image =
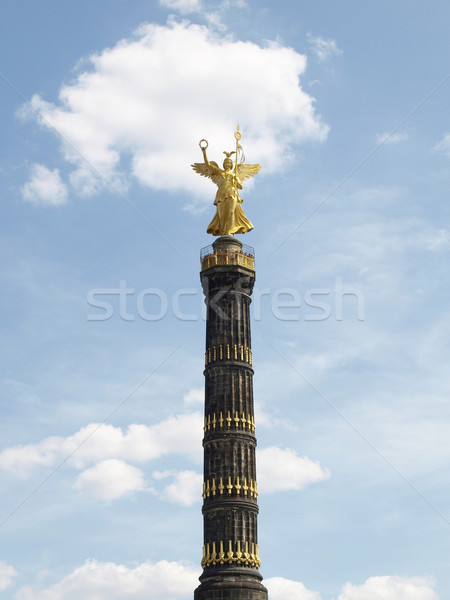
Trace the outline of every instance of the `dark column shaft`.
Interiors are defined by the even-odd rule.
[[[234,238],[226,236],[216,240],[210,252],[202,261],[201,279],[207,305],[207,318],[205,372],[204,474],[203,494],[204,538],[201,584],[195,592],[194,600],[267,600],[267,591],[261,583],[259,552],[257,534],[258,497],[255,457],[256,442],[253,397],[253,377],[250,326],[250,299],[255,278],[253,257],[242,252],[242,244]]]

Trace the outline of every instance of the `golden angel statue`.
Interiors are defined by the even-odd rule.
[[[253,225],[247,218],[241,206],[243,200],[239,195],[238,190],[242,189],[242,181],[257,174],[261,167],[257,164],[244,164],[245,157],[239,142],[241,136],[238,125],[235,135],[236,145],[236,150],[231,152],[224,151],[225,157],[222,170],[216,162],[208,160],[206,153],[208,142],[202,139],[199,144],[203,154],[204,163],[196,163],[192,165],[193,169],[201,175],[210,178],[218,187],[214,203],[216,207],[216,213],[206,232],[216,236],[229,235],[248,232],[253,229]],[[232,157],[234,153],[236,157],[234,167]]]

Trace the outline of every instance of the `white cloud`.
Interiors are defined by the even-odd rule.
[[[408,134],[404,132],[389,133],[385,133],[377,134],[376,139],[376,144],[389,144],[393,145],[408,140]]]
[[[182,14],[187,14],[202,11],[202,4],[200,0],[159,0],[160,5],[169,9],[178,11]]]
[[[443,139],[434,146],[433,150],[436,151],[443,152],[446,156],[450,157],[450,133],[448,133],[444,135]]]
[[[38,443],[7,448],[0,452],[0,468],[19,476],[27,476],[32,468],[39,465],[49,466],[73,453],[69,463],[79,469],[84,468],[87,464],[111,458],[116,458],[136,462],[144,462],[169,454],[187,454],[194,460],[201,460],[201,440],[203,420],[199,412],[169,418],[152,426],[132,424],[124,433],[121,428],[110,425],[93,423],[82,428],[72,436],[64,437],[49,437]]]
[[[430,578],[420,577],[381,576],[377,577],[370,577],[362,586],[349,583],[344,585],[337,600],[437,600],[437,596],[434,590],[434,583]],[[321,600],[319,592],[307,590],[304,585],[300,582],[278,577],[274,577],[264,580],[265,585],[268,589],[271,600]]]
[[[280,577],[272,577],[263,581],[268,590],[270,600],[320,600],[320,594],[317,592],[307,590],[304,585],[300,582],[290,580]]]
[[[190,565],[162,560],[156,563],[145,562],[133,568],[117,564],[88,560],[80,567],[47,589],[39,589],[29,586],[21,588],[15,595],[15,600],[95,600],[106,597],[110,600],[188,600],[198,583],[199,568]],[[337,600],[438,600],[432,579],[424,577],[383,576],[370,578],[361,586],[348,583],[344,585]],[[264,579],[271,600],[322,600],[318,592],[309,590],[300,582],[278,577]]]
[[[196,463],[201,461],[202,418],[199,412],[169,418],[152,426],[132,424],[126,430],[110,425],[92,423],[68,437],[51,436],[38,443],[6,448],[0,452],[0,468],[16,476],[27,477],[36,466],[51,466],[71,455],[68,464],[78,469],[85,469],[77,478],[74,486],[81,494],[106,500],[112,500],[134,491],[145,489],[142,471],[124,461],[142,463],[172,454],[189,455]],[[294,450],[271,447],[257,451],[259,488],[267,492],[282,490],[301,489],[311,483],[327,479],[329,474],[319,463],[297,455]],[[181,471],[156,471],[152,474],[157,481],[170,476],[174,479],[159,495],[162,499],[189,507],[201,497],[202,476],[193,471]],[[197,396],[201,390],[191,390],[187,396]]]
[[[0,591],[6,589],[12,585],[12,580],[18,573],[13,567],[2,561],[0,561]]]
[[[201,404],[201,406],[204,402],[204,389],[195,388],[190,390],[187,394],[185,394],[183,398],[183,402],[187,405],[197,404]]]
[[[229,36],[223,36],[199,25],[172,22],[166,26],[147,24],[140,27],[133,37],[90,57],[92,71],[80,73],[76,81],[61,88],[58,105],[34,95],[32,103],[42,116],[41,125],[53,127],[106,177],[125,186],[132,175],[145,185],[156,189],[183,190],[212,199],[211,183],[193,174],[190,163],[203,160],[197,142],[204,137],[210,141],[210,157],[219,160],[223,150],[234,146],[233,132],[239,121],[243,135],[242,143],[249,162],[261,162],[266,173],[277,170],[284,164],[292,144],[313,140],[321,141],[326,137],[328,129],[316,114],[312,97],[302,90],[298,81],[306,66],[306,57],[273,41],[262,47],[250,42],[235,41]],[[76,152],[67,145],[62,147],[66,160],[75,167],[70,176],[71,183],[82,193],[93,193],[98,187],[98,177],[92,174]]]
[[[118,459],[107,459],[84,471],[78,476],[74,486],[77,491],[86,496],[97,498],[104,500],[112,500],[136,491],[144,490],[144,485],[143,474],[141,470]]]
[[[339,595],[338,600],[437,600],[437,596],[434,590],[434,582],[428,578],[422,577],[379,576],[377,577],[371,577],[361,586],[348,583],[343,586],[342,593]]]
[[[25,200],[37,205],[58,206],[67,203],[67,188],[61,179],[58,169],[51,170],[41,164],[35,163],[32,167],[31,179],[21,188],[22,194]]]
[[[197,502],[200,502],[201,498],[202,487],[203,479],[202,475],[192,471],[187,470],[174,473],[169,471],[163,472],[156,472],[153,474],[156,479],[161,479],[173,475],[175,480],[166,487],[161,495],[162,498],[167,500],[172,503],[176,503],[185,506],[190,506]]]
[[[340,56],[343,52],[337,45],[335,41],[331,39],[325,39],[318,36],[313,36],[310,32],[307,35],[307,40],[310,45],[312,50],[315,54],[319,61],[322,62],[329,60],[334,56]]]
[[[15,596],[16,600],[97,600],[104,597],[110,600],[180,600],[189,596],[198,584],[198,568],[175,562],[161,561],[155,563],[145,562],[132,569],[126,566],[89,560],[70,574],[49,588],[41,590],[30,587],[21,588]]]
[[[257,458],[258,485],[261,491],[268,492],[287,490],[298,490],[303,488],[312,483],[325,480],[329,478],[329,474],[327,470],[323,469],[318,462],[305,457],[299,457],[293,449],[283,449],[276,447],[270,447],[257,451]]]
[[[0,452],[0,468],[11,472],[11,474],[21,477],[25,477],[29,475],[30,470],[36,466],[49,466],[54,464],[56,456],[60,449],[62,438],[56,437],[50,437],[37,444],[31,444],[23,446],[17,446],[6,448]]]

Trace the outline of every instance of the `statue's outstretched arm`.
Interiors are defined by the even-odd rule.
[[[208,144],[207,140],[203,139],[198,143],[202,151],[204,159],[204,163],[194,163],[192,166],[196,172],[200,174],[213,180],[216,185],[219,186],[221,185],[223,179],[222,174],[223,172],[215,161],[209,161],[207,156],[206,151]]]
[[[205,164],[210,165],[210,163],[207,157],[206,150],[208,146],[208,142],[206,140],[202,139],[199,144],[203,154]]]

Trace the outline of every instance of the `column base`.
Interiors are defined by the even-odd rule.
[[[211,568],[200,576],[201,585],[194,591],[194,600],[268,600],[268,594],[267,589],[261,583],[262,577],[258,571],[242,568],[242,569],[237,568],[224,570]]]

